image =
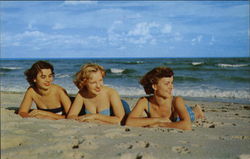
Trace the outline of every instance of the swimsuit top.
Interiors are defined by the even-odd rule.
[[[195,120],[195,116],[194,112],[193,112],[191,107],[189,107],[186,103],[185,106],[192,122],[193,121]],[[173,113],[172,113],[170,117],[170,120],[174,122],[182,120],[179,118],[180,117],[174,115],[174,113]],[[148,110],[147,114],[150,118],[150,103],[148,99]],[[171,108],[172,110],[171,111],[173,112],[173,108],[172,106]]]
[[[106,108],[108,109],[105,109],[100,112],[97,113],[100,114],[110,116],[111,115],[110,108]],[[86,109],[85,110],[86,115],[87,114],[91,114],[91,112]]]
[[[50,109],[45,109],[37,107],[39,111],[40,110],[51,112],[57,114],[65,114],[64,111],[63,107],[56,108]]]
[[[149,118],[150,116],[150,103],[148,98],[148,112],[146,112],[148,116]],[[173,113],[171,113],[170,119],[171,121],[174,117],[175,118]],[[171,112],[173,112],[173,107],[171,107]]]

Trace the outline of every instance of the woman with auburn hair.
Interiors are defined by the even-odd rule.
[[[54,70],[53,66],[49,63],[45,61],[38,61],[33,64],[31,68],[25,71],[26,78],[30,85],[26,92],[22,102],[18,111],[18,114],[23,117],[33,117],[37,118],[57,120],[58,119],[64,119],[70,108],[71,104],[70,98],[69,98],[65,89],[58,85],[53,84],[54,74]],[[38,108],[31,111],[30,110],[33,101]]]
[[[197,105],[193,110],[188,106],[185,103],[182,97],[177,97],[172,95],[174,75],[172,69],[165,67],[156,67],[144,75],[140,81],[140,83],[144,88],[145,92],[151,96],[141,97],[137,102],[131,113],[130,113],[126,122],[126,125],[130,126],[149,127],[159,127],[176,128],[186,130],[190,130],[192,126],[190,121],[200,118],[204,118],[204,115],[202,111],[200,106]],[[147,117],[142,117],[143,112],[146,112]]]
[[[124,105],[128,106],[126,102],[121,100],[118,92],[114,89],[104,85],[103,79],[105,76],[105,71],[103,67],[97,64],[90,63],[85,65],[81,67],[80,71],[76,73],[74,82],[76,86],[77,86],[79,90],[76,96],[69,113],[67,119],[74,119],[83,122],[92,122],[112,124],[120,124],[125,115],[124,109],[123,107]],[[80,111],[83,110],[84,114],[79,116]]]

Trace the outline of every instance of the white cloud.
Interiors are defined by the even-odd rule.
[[[194,45],[195,45],[201,42],[203,38],[203,37],[204,36],[200,35],[196,37],[191,40],[191,44]]]
[[[173,40],[176,41],[181,41],[183,39],[182,35],[178,32],[177,31],[174,35]]]
[[[39,31],[25,31],[24,33],[18,34],[17,35],[18,40],[20,37],[20,39],[28,37],[44,37],[45,35],[45,34]]]
[[[134,29],[130,31],[129,31],[128,35],[132,35],[136,36],[137,35],[148,36],[150,33],[150,29],[154,27],[159,27],[159,24],[155,23],[156,22],[150,23],[142,22],[144,23],[138,23]]]
[[[66,27],[61,24],[57,23],[53,25],[55,26],[52,27],[52,29],[56,30],[63,29]]]
[[[80,5],[93,4],[97,4],[97,1],[93,1],[81,0],[66,0],[66,2],[65,0],[63,4],[66,5]]]
[[[171,33],[172,30],[172,26],[169,24],[165,24],[162,29],[161,32],[167,34],[167,33]]]
[[[213,45],[215,41],[215,40],[214,36],[212,36],[210,41],[209,44],[209,45]]]

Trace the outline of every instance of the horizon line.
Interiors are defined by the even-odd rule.
[[[238,57],[29,57],[31,58],[25,57],[21,57],[15,58],[11,57],[3,58],[1,56],[1,60],[24,60],[41,59],[103,59],[101,58],[106,59],[141,59],[139,58],[143,59],[147,59],[152,58],[152,59],[163,58],[167,58],[165,59],[170,58],[250,58],[250,56],[240,56]]]

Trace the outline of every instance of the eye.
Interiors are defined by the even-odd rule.
[[[45,75],[41,75],[41,78],[44,79],[47,77]]]

